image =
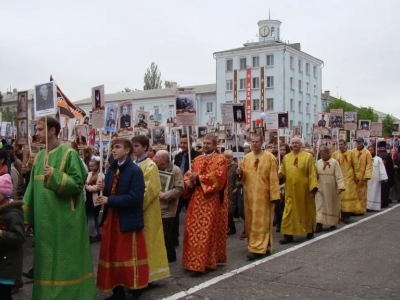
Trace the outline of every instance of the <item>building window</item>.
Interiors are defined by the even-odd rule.
[[[268,88],[273,88],[274,86],[274,77],[272,76],[267,76],[266,79],[267,79],[266,86]]]
[[[275,28],[273,27],[271,27],[271,37],[274,38],[275,38]]]
[[[309,103],[306,103],[306,112],[307,114],[310,113],[310,107]]]
[[[243,78],[239,80],[239,89],[241,90],[245,90],[246,88],[246,80],[247,79]]]
[[[294,69],[294,59],[291,55],[290,57],[290,68],[293,69]]]
[[[207,105],[207,113],[212,113],[213,111],[213,103],[211,102],[209,102],[205,105]]]
[[[233,89],[233,80],[227,80],[226,83],[226,90],[228,91],[232,91]]]
[[[317,111],[317,107],[315,103],[313,107],[313,114],[316,115]]]
[[[290,128],[288,129],[292,130],[293,128],[293,120],[290,120]]]
[[[308,135],[309,131],[309,123],[306,123],[306,132]]]
[[[298,109],[300,113],[304,112],[302,110],[302,101],[298,101]]]
[[[139,107],[139,110],[144,111],[144,106],[140,106],[142,107]]]
[[[290,110],[293,111],[294,111],[294,99],[290,99]]]
[[[266,109],[269,110],[274,110],[274,99],[272,98],[267,98],[267,102]]]
[[[277,37],[279,40],[280,36],[280,30],[281,29],[277,28]]]
[[[226,71],[232,71],[233,69],[233,61],[232,59],[228,59],[227,61],[226,59]]]
[[[294,81],[292,76],[291,78],[290,76],[290,89],[294,89],[293,85],[293,81]]]
[[[266,65],[269,66],[273,66],[274,64],[274,55],[267,55],[266,58]]]
[[[246,60],[246,58],[240,58],[240,69],[246,69],[247,65]]]
[[[302,72],[302,61],[300,58],[298,61],[298,68],[299,72]]]
[[[259,56],[254,56],[256,57],[252,57],[252,67],[254,68],[259,67]]]
[[[308,63],[306,63],[306,74],[309,75],[310,75],[310,64]]]
[[[313,76],[316,77],[317,77],[317,67],[315,66],[313,66]]]
[[[314,95],[316,95],[316,85],[314,85],[313,92]]]
[[[259,88],[259,77],[255,77],[253,78],[252,79],[252,83],[253,81],[252,87],[255,89]]]
[[[298,126],[302,126],[302,122],[300,120],[298,123]]]
[[[154,114],[157,115],[159,114],[159,106],[154,106]]]
[[[258,111],[260,108],[260,103],[259,99],[253,99],[253,111]]]
[[[302,81],[300,80],[298,80],[298,86],[299,92],[302,92]]]
[[[306,84],[306,93],[310,94],[308,93],[310,93],[310,89],[308,81]]]

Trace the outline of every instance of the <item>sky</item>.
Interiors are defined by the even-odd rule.
[[[92,87],[104,84],[106,93],[118,92],[125,87],[143,89],[143,75],[152,62],[156,63],[161,71],[161,80],[172,80],[183,86],[216,83],[216,65],[213,56],[214,52],[240,47],[248,41],[257,40],[258,27],[256,22],[268,18],[270,8],[272,19],[281,20],[281,38],[291,43],[300,42],[303,51],[324,61],[322,72],[322,88],[358,106],[371,106],[375,109],[400,117],[400,110],[398,93],[400,60],[400,23],[398,19],[400,0],[337,0],[333,1],[309,0],[274,1],[256,0],[199,0],[195,1],[173,0],[134,1],[130,0],[60,0],[12,1],[0,0],[0,30],[1,34],[0,55],[0,89],[4,94],[10,87],[20,90],[32,89],[34,85],[47,82],[51,73],[60,87],[73,102],[90,96]]]

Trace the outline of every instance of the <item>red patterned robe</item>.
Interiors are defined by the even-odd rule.
[[[227,162],[224,156],[215,153],[209,156],[203,155],[196,157],[192,164],[192,172],[197,173],[199,181],[194,190],[190,191],[186,189],[186,193],[192,192],[187,213],[184,234],[183,257],[183,265],[187,270],[199,272],[203,272],[207,269],[216,269],[218,263],[226,263],[227,216]],[[184,175],[185,186],[189,181],[188,173]]]

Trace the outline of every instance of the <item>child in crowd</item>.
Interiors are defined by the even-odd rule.
[[[8,300],[12,299],[12,288],[16,281],[20,279],[22,275],[23,251],[23,245],[25,238],[23,219],[22,201],[13,201],[11,197],[13,186],[11,178],[9,174],[0,175],[0,300]]]

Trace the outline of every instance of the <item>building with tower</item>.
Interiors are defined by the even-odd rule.
[[[281,21],[269,20],[258,21],[258,34],[259,38],[257,42],[245,43],[242,47],[213,53],[216,60],[216,78],[217,108],[223,102],[244,103],[246,107],[246,117],[251,116],[249,124],[252,128],[257,127],[255,120],[262,111],[268,111],[289,112],[289,130],[294,126],[302,126],[304,135],[310,142],[312,125],[315,121],[316,113],[321,110],[322,71],[323,61],[302,51],[300,43],[292,44],[283,41],[281,37]],[[219,111],[216,118],[221,119]]]

